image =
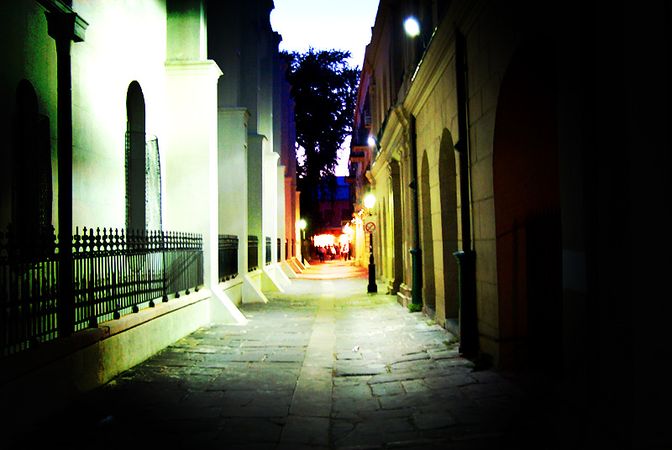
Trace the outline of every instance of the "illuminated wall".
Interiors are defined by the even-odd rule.
[[[126,222],[125,183],[125,134],[127,126],[126,96],[130,84],[135,80],[142,90],[145,104],[145,124],[146,138],[157,136],[159,149],[163,155],[165,112],[166,8],[165,1],[158,0],[121,2],[96,2],[75,0],[72,8],[90,24],[84,42],[72,45],[73,111],[73,225],[124,227]]]

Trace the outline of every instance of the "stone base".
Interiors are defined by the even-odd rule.
[[[402,283],[399,288],[396,294],[398,302],[406,309],[412,301],[412,295],[411,290],[409,287]]]
[[[459,320],[456,318],[447,318],[445,322],[445,326],[443,327],[447,329],[447,330],[458,338],[459,338]]]

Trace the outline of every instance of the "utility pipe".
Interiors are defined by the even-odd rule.
[[[422,281],[422,271],[420,241],[418,199],[417,150],[416,119],[412,113],[409,118],[409,133],[411,165],[411,173],[412,179],[409,185],[412,191],[413,238],[413,246],[410,251],[411,255],[412,273],[412,280],[411,301],[414,309],[420,309],[422,305],[422,297],[421,293]]]
[[[462,250],[454,253],[458,261],[459,273],[459,307],[460,352],[467,356],[475,356],[478,352],[478,322],[475,292],[475,253],[473,249],[471,230],[471,197],[469,163],[470,158],[468,94],[468,73],[466,53],[466,38],[458,31],[456,35],[456,69],[457,91],[458,125],[459,138],[454,148],[459,152],[459,165],[460,181],[459,185],[461,202],[460,215],[462,235]]]

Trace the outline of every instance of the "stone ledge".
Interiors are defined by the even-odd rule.
[[[72,336],[40,344],[36,348],[3,358],[0,362],[0,386],[40,368],[63,358],[98,342],[148,322],[159,317],[210,298],[211,294],[209,290],[205,288],[198,289],[200,290],[163,303],[160,298],[155,300],[156,306],[144,308],[137,313],[127,314],[119,319],[101,323],[97,328],[90,328],[76,332]]]

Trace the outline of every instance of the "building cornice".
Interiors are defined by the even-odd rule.
[[[85,32],[90,24],[80,16],[69,6],[59,0],[37,0],[37,2],[45,8],[48,21],[48,32],[51,37],[57,40],[63,39],[78,42],[83,42],[85,38]]]
[[[403,102],[408,111],[415,113],[422,108],[433,91],[443,74],[454,60],[455,52],[454,44],[455,38],[453,31],[454,27],[450,20],[450,15],[447,14],[442,23],[435,31],[422,58],[419,62],[416,71],[411,80],[410,86]]]
[[[442,75],[454,61],[455,53],[455,36],[457,29],[466,34],[471,29],[478,14],[485,5],[484,0],[464,0],[454,2],[452,8],[443,18],[441,23],[435,30],[420,61],[419,62],[411,79],[410,85],[402,101],[407,109],[413,113],[417,113],[425,104]]]
[[[212,60],[169,60],[165,62],[166,70],[171,74],[180,74],[189,75],[199,73],[206,75],[210,75],[215,78],[219,78],[223,73],[216,62]]]
[[[408,146],[408,125],[409,127],[408,113],[401,104],[391,110],[379,144],[380,149],[376,158],[371,167],[372,174],[375,178],[380,171],[388,165],[391,160],[401,160],[402,154]]]

